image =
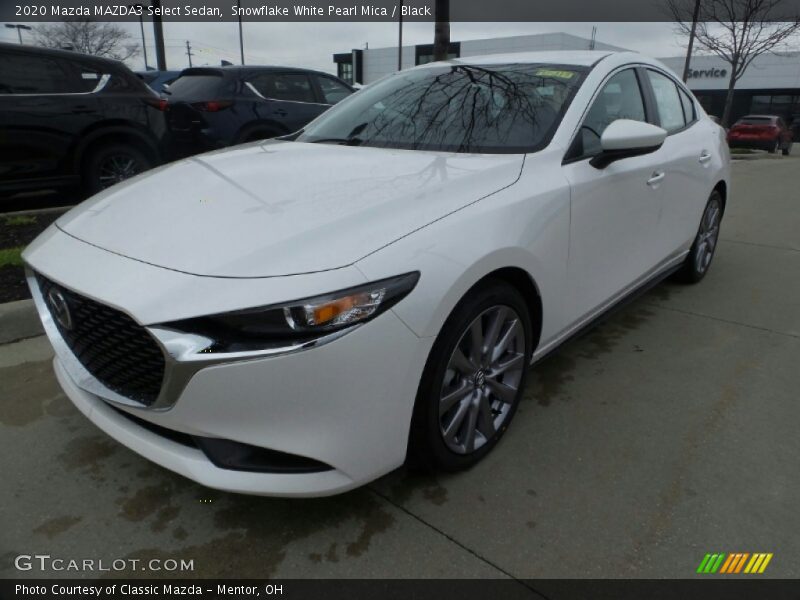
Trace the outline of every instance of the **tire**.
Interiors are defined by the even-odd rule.
[[[698,231],[689,253],[677,275],[679,279],[686,283],[697,283],[705,277],[711,265],[718,242],[721,221],[723,213],[723,202],[721,194],[715,190],[711,195],[702,216]]]
[[[104,189],[147,170],[153,166],[153,162],[147,155],[137,148],[131,145],[122,143],[111,143],[91,150],[84,163],[83,182],[86,191],[92,194],[98,193]]]
[[[412,419],[408,455],[410,465],[431,470],[452,472],[467,469],[477,463],[496,446],[511,422],[522,394],[532,353],[532,323],[524,298],[514,287],[501,280],[490,280],[466,295],[449,316],[435,342],[421,378]],[[488,338],[497,322],[502,324],[498,334],[492,337],[499,342],[491,345],[499,354],[493,363],[485,354],[476,369],[478,353],[471,353],[473,329]],[[492,375],[499,365],[514,365],[503,372]],[[450,405],[441,415],[440,410],[443,401]],[[501,350],[503,340],[508,342],[506,350]],[[445,429],[451,427],[452,435],[446,436]],[[457,349],[462,351],[459,359],[456,355]]]
[[[785,156],[790,156],[793,144],[791,142],[787,144],[787,145],[782,151],[782,155]]]
[[[768,149],[768,153],[771,154],[776,154],[780,147],[780,140],[776,140],[773,145],[771,145]]]

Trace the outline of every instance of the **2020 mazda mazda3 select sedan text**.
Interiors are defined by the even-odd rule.
[[[632,53],[560,52],[493,56],[429,64],[390,76],[349,97],[294,135],[185,159],[111,187],[64,215],[24,252],[31,290],[54,349],[57,379],[73,402],[97,426],[144,457],[209,487],[254,494],[300,496],[333,494],[361,485],[400,466],[409,458],[447,472],[468,468],[490,452],[510,425],[524,389],[527,368],[628,295],[674,272],[690,283],[704,278],[712,261],[729,192],[729,158],[724,131],[709,118],[685,86],[660,63]]]

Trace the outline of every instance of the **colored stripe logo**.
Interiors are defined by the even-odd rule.
[[[697,569],[697,574],[763,574],[774,553],[707,553],[704,557]]]

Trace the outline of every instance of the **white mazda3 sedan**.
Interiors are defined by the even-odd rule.
[[[510,424],[522,394],[528,368],[624,298],[675,272],[689,283],[701,280],[710,268],[730,190],[729,156],[723,133],[674,74],[657,62],[633,53],[553,52],[490,56],[430,64],[386,77],[342,102],[294,135],[190,158],[143,174],[106,190],[64,215],[24,252],[30,288],[56,355],[54,366],[60,384],[77,407],[103,431],[150,460],[209,487],[245,493],[285,496],[327,495],[357,487],[413,460],[448,472],[470,467],[492,450]]]

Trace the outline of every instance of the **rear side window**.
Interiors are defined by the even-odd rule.
[[[113,73],[103,90],[104,92],[118,93],[136,91],[136,83],[132,82],[126,77],[117,73]],[[146,85],[142,81],[140,90]]]
[[[171,97],[178,97],[196,99],[213,99],[223,95],[232,93],[232,85],[220,74],[187,74],[179,77],[171,84],[169,90]]]
[[[690,96],[683,90],[679,88],[680,97],[683,107],[684,119],[687,124],[694,122],[696,118],[694,104]]]
[[[655,71],[649,70],[647,72],[654,94],[659,115],[661,127],[669,133],[682,129],[686,124],[683,103],[680,96],[678,88],[674,82],[668,77]]]
[[[333,105],[337,103],[352,94],[352,91],[347,87],[341,83],[333,79],[327,77],[321,76],[318,80],[325,103]]]
[[[309,77],[301,73],[265,73],[254,76],[251,80],[252,85],[266,98],[287,101],[305,102],[312,103],[316,101]]]
[[[8,53],[0,57],[0,94],[43,94],[66,93],[76,90],[71,89],[71,78],[68,68],[62,62],[47,57]]]
[[[99,70],[78,64],[74,64],[73,67],[77,74],[73,80],[73,91],[81,93],[91,92],[96,89],[100,82],[102,74]]]

